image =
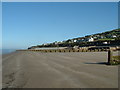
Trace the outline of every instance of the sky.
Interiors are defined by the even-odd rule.
[[[56,41],[61,41],[74,38],[97,33],[103,32],[115,29],[119,28],[118,27],[118,3],[116,2],[15,2],[3,2],[2,5],[2,44],[4,49],[24,49],[34,45],[38,45],[46,43],[50,43]]]

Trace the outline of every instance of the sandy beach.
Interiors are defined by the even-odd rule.
[[[118,86],[118,66],[109,66],[104,63],[107,61],[107,52],[74,52],[58,53],[60,52],[54,53],[45,53],[30,51],[17,51],[12,53],[4,55],[3,56],[2,60],[3,60],[2,64],[3,84],[3,88],[117,88]]]

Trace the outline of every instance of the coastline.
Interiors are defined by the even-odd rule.
[[[12,88],[117,88],[118,86],[118,67],[116,66],[109,66],[105,65],[105,64],[107,57],[107,53],[105,52],[80,52],[60,53],[43,53],[39,52],[21,51],[16,51],[18,52],[11,53],[4,56],[3,57],[3,87]]]
[[[16,49],[0,49],[0,54],[5,55],[3,54],[8,54],[16,51]]]

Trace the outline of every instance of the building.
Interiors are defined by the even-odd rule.
[[[118,36],[114,35],[111,37],[115,38]]]
[[[73,40],[73,42],[77,42],[77,40]]]
[[[108,44],[108,42],[103,42],[103,44]]]
[[[94,38],[90,37],[89,39],[88,37],[88,42],[93,42],[94,40]]]

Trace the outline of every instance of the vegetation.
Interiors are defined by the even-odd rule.
[[[66,40],[59,42],[56,41],[52,43],[42,44],[43,45],[32,46],[27,49],[31,49],[45,47],[68,47],[81,46],[79,47],[88,46],[92,46],[96,45],[94,46],[107,45],[120,45],[120,28],[118,29],[116,29],[114,30],[101,33],[94,34],[85,36],[86,37],[80,37]],[[105,42],[107,43],[104,43]]]
[[[103,39],[99,39],[99,41],[107,41],[114,40],[116,39],[110,38],[105,38]]]
[[[119,60],[120,62],[120,56],[113,56],[113,60]]]
[[[113,56],[112,58],[113,60],[109,63],[112,65],[119,65],[120,63],[120,56]]]

